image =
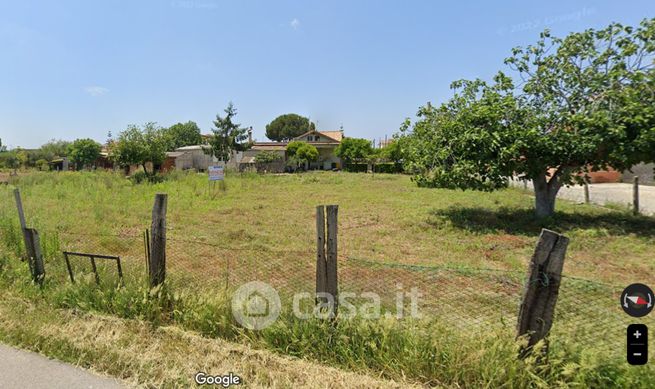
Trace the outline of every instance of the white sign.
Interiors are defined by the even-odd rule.
[[[209,166],[208,169],[209,181],[220,181],[224,180],[224,167],[222,166]]]

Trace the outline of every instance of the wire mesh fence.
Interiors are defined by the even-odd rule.
[[[339,294],[357,309],[379,305],[380,317],[410,317],[416,314],[424,318],[439,320],[464,331],[485,331],[497,327],[514,329],[527,273],[520,271],[406,264],[394,257],[385,261],[340,253],[338,262]],[[210,294],[233,290],[250,281],[262,281],[277,289],[286,310],[291,307],[293,296],[299,293],[314,293],[316,286],[316,248],[309,242],[301,249],[281,250],[263,246],[238,246],[188,239],[183,234],[167,236],[167,282],[177,290],[200,294]],[[552,342],[568,342],[585,349],[603,349],[609,354],[619,356],[624,353],[625,328],[631,323],[640,322],[655,327],[655,315],[634,319],[625,314],[620,307],[619,298],[624,285],[617,286],[563,275],[550,338]],[[67,267],[64,252],[119,257],[126,283],[146,282],[148,247],[143,231],[135,228],[125,232],[110,234],[94,234],[72,233],[61,230],[40,230],[48,280],[52,282],[70,282],[70,272],[77,279],[98,277],[100,283],[117,284],[120,280],[115,262],[97,257],[95,274],[89,257],[71,255],[69,259],[71,270]],[[411,305],[416,296],[416,312]]]
[[[56,282],[69,282],[78,281],[86,278],[95,280],[99,283],[106,284],[116,284],[128,282],[143,282],[146,274],[145,251],[143,236],[133,233],[111,234],[90,234],[72,233],[61,230],[46,230],[40,232],[47,279]]]

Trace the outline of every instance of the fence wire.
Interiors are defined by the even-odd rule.
[[[416,294],[417,312],[420,317],[438,320],[463,331],[485,331],[499,327],[513,329],[516,325],[520,301],[526,278],[526,272],[475,268],[414,265],[391,261],[383,261],[341,254],[338,261],[339,293],[359,310],[379,303],[382,316],[410,317],[414,314],[411,305],[414,290]],[[293,295],[299,293],[315,293],[316,248],[308,244],[304,249],[277,250],[264,247],[230,246],[169,236],[167,240],[167,282],[177,290],[198,294],[210,294],[234,290],[247,282],[262,281],[276,289],[282,300],[284,309],[290,308]],[[625,330],[630,323],[639,322],[655,328],[655,315],[634,319],[623,313],[619,303],[623,286],[615,286],[564,275],[560,287],[555,317],[550,337],[552,343],[567,343],[582,349],[600,349],[618,357],[624,354]],[[45,230],[40,232],[48,278],[63,282],[70,282],[63,252],[119,256],[126,282],[144,282],[147,278],[147,244],[144,235],[139,233],[107,234],[84,234]],[[114,283],[118,281],[115,263],[108,260],[96,260],[100,282]],[[71,267],[76,279],[94,276],[89,258],[70,257]]]

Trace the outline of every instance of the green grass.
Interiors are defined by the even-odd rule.
[[[655,220],[597,207],[558,202],[558,214],[548,220],[535,220],[531,215],[532,197],[515,188],[491,194],[417,188],[404,176],[327,173],[276,176],[228,175],[227,190],[210,196],[205,176],[177,174],[165,183],[138,185],[110,173],[37,173],[11,179],[21,190],[28,222],[41,232],[49,278],[42,292],[29,285],[25,265],[16,261],[21,245],[10,186],[0,188],[0,238],[4,255],[0,256],[1,288],[56,308],[101,312],[160,325],[174,325],[212,337],[219,337],[345,368],[423,384],[471,387],[533,387],[572,386],[597,387],[654,387],[652,368],[629,368],[622,360],[623,333],[627,319],[618,307],[615,286],[639,281],[653,284],[652,246],[655,241]],[[427,296],[426,318],[413,320],[338,320],[333,326],[320,320],[301,321],[286,313],[272,326],[260,332],[243,331],[232,319],[228,292],[246,280],[261,279],[284,291],[310,290],[313,284],[314,212],[318,204],[339,204],[340,288],[378,292],[385,299],[394,293],[394,282],[420,287]],[[566,278],[562,286],[548,364],[516,360],[517,345],[514,339],[516,307],[528,261],[541,227],[557,230],[572,238],[565,264]],[[142,230],[148,226],[154,193],[168,192],[168,287],[152,293],[144,284]],[[79,250],[121,255],[128,277],[125,289],[114,288],[111,266],[103,270],[103,285],[97,288],[87,276],[75,285],[68,284],[60,250],[72,247]],[[619,344],[618,351],[594,347],[598,333]],[[581,294],[595,305],[586,307],[576,302]],[[467,297],[463,307],[456,302],[459,296]],[[75,263],[80,273],[86,264]]]

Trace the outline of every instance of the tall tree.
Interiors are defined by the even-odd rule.
[[[346,163],[350,163],[358,161],[365,161],[373,152],[373,148],[371,143],[368,139],[354,138],[345,137],[335,150],[335,154],[339,157]]]
[[[229,161],[232,155],[233,151],[243,151],[249,148],[247,128],[242,128],[239,123],[234,123],[233,120],[237,113],[236,109],[231,101],[224,111],[226,115],[223,117],[217,114],[216,119],[213,123],[215,127],[212,131],[213,134],[209,141],[210,145],[208,153],[220,160],[225,162]]]
[[[189,121],[185,123],[177,123],[163,131],[167,141],[167,147],[169,151],[181,147],[201,144],[202,142],[201,130],[196,123],[192,121]]]
[[[581,183],[588,172],[612,167],[622,171],[640,162],[652,162],[655,158],[655,19],[646,19],[636,28],[614,24],[600,30],[590,29],[558,39],[545,30],[536,44],[523,48],[515,48],[505,61],[522,80],[517,88],[509,76],[499,73],[491,85],[479,80],[452,83],[456,93],[452,99],[438,108],[427,106],[420,109],[418,120],[410,131],[408,121],[401,130],[408,134],[410,149],[407,155],[407,168],[417,173],[416,180],[420,185],[467,189],[492,190],[506,186],[508,177],[515,175],[534,183],[536,215],[540,217],[554,213],[556,195],[562,186]]]
[[[85,168],[88,167],[99,158],[101,150],[101,145],[93,140],[88,138],[86,139],[77,139],[69,146],[68,154],[70,158],[71,162],[75,164],[77,169]]]
[[[309,121],[309,119],[294,113],[289,113],[287,114],[281,115],[276,118],[266,126],[266,137],[274,141],[288,141],[311,130],[315,130],[315,124]]]
[[[121,166],[126,167],[132,165],[139,165],[143,167],[145,174],[154,175],[154,167],[161,164],[165,160],[166,144],[166,140],[163,134],[163,130],[154,123],[150,122],[145,124],[143,128],[133,125],[129,125],[127,129],[119,134],[118,138],[114,143],[111,150],[111,154],[114,161]],[[153,164],[153,171],[148,173],[147,166],[148,161]]]
[[[66,157],[68,155],[69,147],[72,143],[67,141],[61,140],[52,139],[40,147],[40,156],[46,160],[51,161],[56,158]]]
[[[310,162],[318,161],[319,157],[319,153],[318,149],[314,146],[308,143],[304,142],[295,141],[288,144],[287,151],[289,165],[296,167],[296,168],[301,165],[305,166],[304,165]]]
[[[6,146],[2,144],[2,140],[0,138],[0,152],[4,152],[7,151],[7,147]]]

